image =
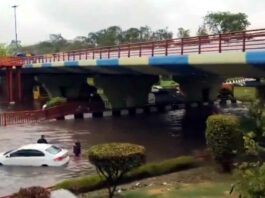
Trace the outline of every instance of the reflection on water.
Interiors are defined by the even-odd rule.
[[[72,154],[72,147],[75,141],[80,141],[82,146],[83,151],[96,144],[110,142],[129,142],[143,145],[146,147],[147,161],[156,161],[185,154],[190,154],[192,150],[205,147],[201,140],[183,140],[180,135],[181,130],[180,121],[184,111],[173,111],[166,114],[143,115],[134,117],[107,118],[95,119],[48,122],[35,125],[27,125],[2,127],[0,135],[0,152],[15,148],[24,144],[35,143],[42,133],[50,143],[69,149]],[[5,195],[16,191],[21,187],[36,185],[49,186],[66,178],[88,174],[95,174],[95,169],[88,161],[86,157],[76,158],[71,155],[71,162],[65,167],[58,168],[44,167],[0,167],[0,178],[6,182],[1,182],[0,187],[0,195]]]

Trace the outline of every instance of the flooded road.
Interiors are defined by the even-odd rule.
[[[27,125],[0,127],[0,152],[8,150],[26,144],[35,143],[42,133],[44,134],[49,143],[58,145],[69,150],[72,155],[72,147],[75,141],[80,141],[82,146],[83,151],[96,144],[110,142],[128,142],[143,145],[146,149],[147,161],[157,161],[181,155],[190,154],[195,150],[205,148],[205,143],[198,138],[188,139],[183,139],[181,135],[182,131],[180,124],[184,111],[182,110],[177,110],[162,114],[138,115],[134,117],[111,117],[96,119],[57,121],[41,123],[34,125]],[[96,174],[94,167],[88,161],[87,156],[82,156],[79,160],[71,155],[71,162],[65,167],[56,168],[46,167],[0,167],[0,178],[3,180],[0,184],[0,196],[9,194],[15,192],[21,187],[25,187],[35,185],[50,186],[62,180],[76,176]],[[245,110],[241,110],[227,109],[225,113],[230,112],[241,115]]]
[[[173,111],[166,114],[140,115],[133,117],[122,117],[116,118],[112,117],[99,119],[95,119],[59,121],[48,122],[34,125],[27,125],[0,127],[0,152],[5,151],[26,144],[35,143],[42,133],[44,134],[49,143],[61,146],[68,149],[72,154],[72,147],[75,141],[80,141],[83,149],[83,151],[96,144],[110,142],[127,142],[139,144],[145,146],[148,161],[157,161],[185,154],[190,154],[192,150],[204,147],[204,144],[196,139],[191,141],[183,140],[180,135],[181,130],[180,121],[184,111]],[[58,168],[32,167],[0,167],[0,178],[6,182],[1,182],[0,187],[0,196],[9,194],[15,192],[21,187],[36,185],[46,186],[50,186],[61,180],[75,176],[95,174],[95,169],[88,161],[87,157],[82,156],[79,160],[72,156],[69,164],[65,167]]]

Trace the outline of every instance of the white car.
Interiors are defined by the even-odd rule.
[[[70,159],[69,155],[68,154],[68,150],[62,149],[56,146],[49,144],[30,144],[21,147],[17,149],[11,150],[4,153],[0,153],[0,165],[6,165],[27,166],[62,166],[68,163]]]

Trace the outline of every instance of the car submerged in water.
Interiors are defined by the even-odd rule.
[[[60,148],[56,146],[49,144],[30,144],[2,153],[0,153],[0,165],[17,166],[61,166],[65,165],[69,162],[70,158],[68,154],[68,150]]]

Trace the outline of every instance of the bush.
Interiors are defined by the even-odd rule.
[[[242,135],[239,129],[240,125],[240,121],[238,117],[230,115],[213,115],[208,117],[207,122],[206,134],[207,144],[209,147],[215,160],[222,165],[223,170],[226,171],[230,171],[233,158],[234,157],[236,152],[242,147],[243,143]]]
[[[13,195],[12,198],[50,198],[50,192],[46,189],[42,187],[36,186],[37,187],[21,188],[19,191],[19,192]]]
[[[240,197],[247,197],[260,198],[265,197],[265,164],[264,162],[261,166],[259,163],[243,163],[235,173],[236,179],[237,177],[237,182],[234,184],[230,193],[231,193],[235,190],[239,193]]]
[[[124,176],[120,183],[128,182],[133,180],[156,176],[169,173],[174,171],[178,171],[190,168],[197,166],[196,160],[192,157],[188,156],[181,156],[183,157],[179,157],[159,162],[148,163],[131,170],[126,174]],[[55,188],[58,189],[62,188],[67,189],[75,193],[83,193],[101,188],[105,186],[106,186],[106,181],[102,178],[99,176],[86,176],[88,177],[83,177],[75,179],[69,180],[64,181],[56,185]]]
[[[106,181],[109,193],[109,198],[112,198],[116,190],[116,188],[119,182],[128,171],[138,166],[139,166],[145,162],[145,151],[144,147],[127,143],[111,143],[107,144],[103,144],[94,146],[89,149],[88,153],[89,161],[96,166],[98,172]]]
[[[51,98],[46,104],[46,108],[54,107],[65,103],[68,101],[64,98],[60,97],[53,97],[55,98]]]

